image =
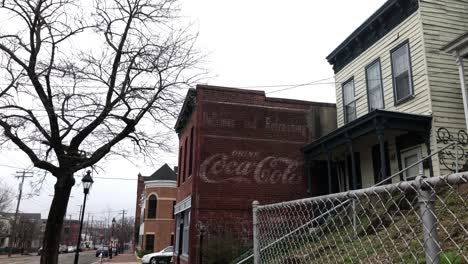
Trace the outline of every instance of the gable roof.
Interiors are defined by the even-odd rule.
[[[176,181],[176,173],[166,164],[165,164],[161,167],[150,176],[148,177],[144,177],[144,181],[164,180],[169,180]]]

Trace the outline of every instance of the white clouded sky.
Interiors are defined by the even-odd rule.
[[[207,66],[214,78],[207,80],[207,84],[235,87],[244,87],[271,92],[280,88],[258,88],[257,86],[307,83],[318,80],[333,77],[333,72],[325,57],[386,1],[384,0],[329,0],[325,1],[309,0],[229,0],[181,0],[182,14],[192,20],[199,33],[198,47],[209,56]],[[94,213],[95,219],[102,218],[107,208],[114,210],[126,209],[130,215],[134,214],[136,194],[136,180],[105,180],[96,178],[87,205],[87,212]],[[138,161],[138,166],[120,158],[100,164],[106,170],[94,176],[103,177],[136,178],[138,172],[148,176],[163,164],[176,165],[177,159],[175,153],[161,155],[152,167]],[[273,97],[282,97],[305,100],[328,102],[335,102],[334,84],[305,86],[268,94]],[[0,158],[0,176],[9,185],[16,190],[19,181],[12,177],[18,169],[29,166],[29,162],[22,153],[2,150]],[[48,208],[52,198],[54,177],[47,177],[39,196],[23,200],[20,209],[24,212],[41,212],[43,219],[47,217]],[[76,220],[83,197],[81,185],[75,185],[67,214],[72,214]],[[25,185],[25,194],[30,193],[29,178]]]

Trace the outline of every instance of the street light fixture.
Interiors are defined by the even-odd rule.
[[[94,182],[91,176],[91,171],[88,170],[85,175],[82,179],[83,188],[84,196],[83,208],[81,212],[80,226],[78,240],[75,254],[74,263],[74,264],[78,264],[79,254],[80,251],[81,237],[83,222],[84,215],[86,203],[86,199],[90,189],[91,189],[93,182]]]
[[[114,226],[116,222],[115,217],[113,217],[112,222],[111,238],[111,240],[109,252],[110,259],[112,259],[113,250],[114,238],[113,240],[114,232]]]

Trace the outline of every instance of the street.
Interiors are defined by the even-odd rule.
[[[0,264],[39,264],[40,260],[40,256],[14,256],[11,258],[4,256],[0,256]],[[80,253],[79,264],[91,264],[98,261],[100,259],[95,257],[95,251],[86,251]],[[64,254],[59,254],[59,264],[73,264],[75,253],[68,253]]]

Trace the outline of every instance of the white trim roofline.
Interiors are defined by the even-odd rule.
[[[177,186],[177,182],[172,180],[154,180],[150,181],[145,181],[144,183],[145,189],[148,188],[161,187],[176,188]]]

